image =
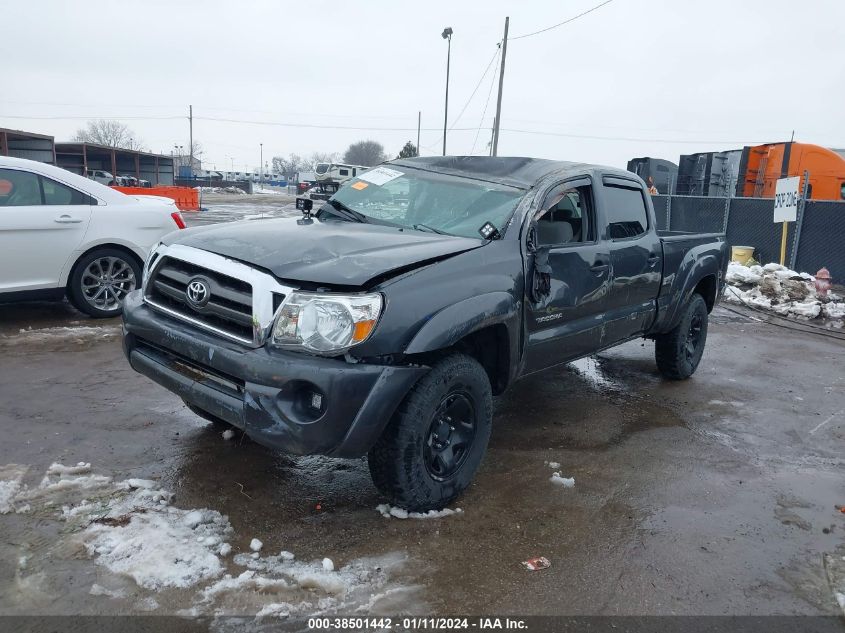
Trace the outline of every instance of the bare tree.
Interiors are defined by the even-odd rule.
[[[143,144],[137,136],[127,125],[115,120],[98,119],[88,122],[86,127],[78,130],[72,140],[79,142],[96,144],[111,147],[139,151],[143,150]]]
[[[370,140],[366,140],[351,144],[345,153],[343,159],[345,163],[367,166],[372,166],[382,162],[387,158],[383,145],[375,141]]]
[[[293,178],[296,173],[310,169],[308,162],[300,156],[292,152],[287,158],[280,156],[273,157],[272,161],[273,169],[277,173],[282,174],[287,178]]]
[[[319,163],[333,163],[337,162],[341,159],[341,155],[337,152],[327,153],[329,152],[313,152],[310,158],[310,162],[309,169]]]
[[[194,159],[198,160],[202,160],[202,156],[204,155],[205,151],[203,146],[200,142],[195,140],[193,143],[193,148],[192,153],[189,149],[189,156],[192,155]]]

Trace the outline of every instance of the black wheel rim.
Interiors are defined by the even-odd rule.
[[[691,320],[684,348],[685,356],[687,361],[693,361],[701,341],[703,329],[703,319],[701,315],[696,313]]]
[[[457,390],[449,393],[441,400],[431,420],[424,448],[424,460],[427,469],[432,478],[440,481],[448,479],[458,472],[468,457],[476,432],[475,407],[471,397],[465,392]]]

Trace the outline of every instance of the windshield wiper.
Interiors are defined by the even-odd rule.
[[[326,210],[326,205],[330,206],[329,212],[352,221],[363,223],[367,223],[367,216],[356,211],[350,208],[339,201],[334,199],[329,199],[321,209],[322,210]]]
[[[436,228],[420,223],[411,225],[413,229],[420,230],[424,230],[438,234],[443,235],[451,235],[451,234]]]

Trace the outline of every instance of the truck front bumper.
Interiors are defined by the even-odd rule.
[[[376,441],[401,401],[418,379],[429,370],[423,366],[399,366],[356,363],[275,349],[270,346],[253,349],[223,340],[189,324],[155,311],[144,303],[140,291],[127,295],[123,309],[123,349],[133,368],[181,397],[186,402],[247,432],[256,442],[293,454],[321,454],[339,457],[357,457],[365,454]]]

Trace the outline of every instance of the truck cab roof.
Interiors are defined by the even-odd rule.
[[[432,157],[417,157],[393,160],[388,164],[458,175],[465,177],[494,182],[523,189],[530,189],[550,175],[558,175],[564,177],[592,173],[612,175],[641,182],[637,176],[625,170],[612,167],[575,162],[523,157],[453,156],[434,156]]]

